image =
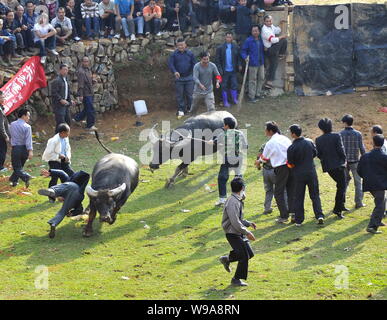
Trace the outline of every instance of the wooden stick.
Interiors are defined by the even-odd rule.
[[[239,95],[239,98],[237,111],[239,112],[241,110],[243,98],[244,98],[245,86],[247,77],[247,73],[249,66],[249,56],[247,56],[246,61],[246,66],[243,79],[241,91]]]

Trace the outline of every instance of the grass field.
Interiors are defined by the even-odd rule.
[[[216,191],[218,165],[192,165],[189,177],[179,180],[171,190],[164,190],[165,179],[173,172],[175,165],[165,164],[153,175],[145,166],[141,168],[141,183],[121,211],[114,225],[102,225],[96,220],[94,224],[94,235],[90,238],[81,238],[83,221],[73,221],[66,217],[59,227],[55,239],[48,239],[48,220],[54,215],[60,204],[50,204],[36,193],[38,189],[46,186],[48,181],[42,178],[34,179],[29,191],[20,186],[0,196],[0,263],[2,270],[0,277],[0,299],[387,299],[386,252],[386,233],[374,236],[364,232],[373,206],[370,194],[364,196],[367,207],[348,213],[346,219],[340,221],[330,214],[333,204],[335,185],[326,174],[322,174],[318,163],[323,209],[328,216],[324,227],[318,227],[313,219],[310,200],[306,200],[306,220],[302,228],[286,225],[275,225],[274,220],[278,213],[276,207],[272,215],[261,216],[264,194],[261,174],[252,165],[259,146],[264,142],[263,123],[270,119],[278,121],[283,129],[301,117],[300,97],[286,96],[276,100],[266,99],[267,106],[245,106],[239,119],[241,128],[245,128],[248,122],[249,164],[245,177],[248,184],[245,210],[247,219],[257,223],[256,240],[252,245],[256,255],[250,262],[249,287],[241,289],[228,286],[231,278],[218,262],[218,257],[228,252],[229,248],[220,225],[222,211],[212,206],[217,198],[217,192],[210,193],[204,190],[206,184]],[[105,154],[92,135],[80,135],[79,130],[71,138],[74,168],[91,171],[93,163]],[[138,158],[138,151],[144,143],[137,140],[141,129],[128,126],[124,128],[118,126],[103,137],[111,149]],[[35,272],[38,266],[48,267],[48,289],[37,289],[35,283],[39,274]],[[38,176],[43,143],[35,151],[36,157],[26,167]],[[147,128],[154,122],[167,118],[166,113],[147,116]],[[351,184],[347,197],[348,207],[353,208],[354,189]],[[347,288],[336,286],[348,270]],[[0,183],[0,191],[9,190],[5,181]],[[315,127],[316,118],[302,120]],[[119,140],[111,142],[111,136],[120,136]],[[371,113],[371,108],[363,112]],[[27,191],[32,195],[20,193]]]

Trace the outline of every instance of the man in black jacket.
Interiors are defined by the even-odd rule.
[[[292,138],[294,139],[292,145],[287,150],[287,155],[288,167],[290,167],[293,172],[295,187],[294,205],[295,211],[295,220],[296,226],[300,226],[304,220],[304,202],[306,185],[308,186],[310,198],[312,201],[314,213],[319,225],[324,224],[324,217],[321,205],[321,202],[319,194],[319,187],[317,175],[313,159],[317,156],[317,149],[312,141],[301,136],[302,130],[300,126],[296,124],[289,127]]]
[[[56,134],[58,126],[62,123],[67,123],[70,127],[71,123],[70,109],[71,105],[75,105],[75,102],[71,100],[71,94],[70,83],[67,79],[68,70],[68,66],[65,64],[61,64],[59,70],[59,74],[57,78],[53,80],[51,84],[51,88],[52,102],[55,116],[56,124]]]
[[[336,190],[335,205],[333,211],[340,219],[344,218],[342,211],[349,211],[345,207],[346,181],[345,169],[346,165],[346,156],[341,136],[337,133],[332,133],[332,123],[331,119],[325,118],[319,121],[318,125],[324,134],[316,139],[317,155],[321,161],[323,172],[327,172],[336,182],[337,192]]]
[[[384,154],[381,150],[384,143],[384,136],[379,134],[373,137],[373,143],[374,149],[371,151],[363,155],[360,159],[357,170],[358,174],[363,178],[363,192],[369,191],[372,195],[374,197],[375,207],[372,213],[370,221],[366,230],[371,233],[376,234],[381,232],[377,230],[379,226],[383,225],[381,220],[382,220],[386,207],[386,203],[387,177],[387,154]]]
[[[237,104],[238,102],[238,98],[237,91],[238,87],[237,80],[237,72],[242,70],[240,54],[239,49],[237,45],[233,43],[233,36],[232,32],[226,32],[225,43],[219,46],[216,51],[216,64],[218,68],[219,72],[222,77],[222,92],[223,104],[226,108],[230,107],[228,100],[228,93],[229,89],[232,99],[232,103]]]

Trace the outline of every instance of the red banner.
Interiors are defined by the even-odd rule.
[[[28,100],[34,91],[40,88],[47,87],[47,82],[45,74],[44,69],[40,61],[40,56],[35,56],[30,58],[16,74],[0,89],[3,93],[5,101],[3,105],[4,111],[6,115],[8,115],[22,105],[26,101]]]

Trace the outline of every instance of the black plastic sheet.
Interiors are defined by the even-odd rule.
[[[336,29],[335,20],[340,15],[334,11],[337,5],[327,6],[295,6],[293,13],[294,51],[295,89],[297,95],[314,95],[337,94],[353,92],[356,86],[375,86],[379,87],[387,85],[387,10],[385,5],[369,4],[353,4],[351,9],[349,4],[345,5],[349,14],[349,29]]]

